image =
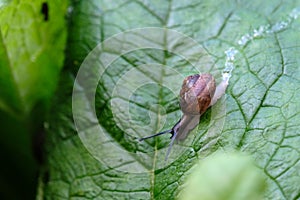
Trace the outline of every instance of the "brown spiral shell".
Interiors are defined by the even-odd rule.
[[[182,87],[180,91],[180,106],[183,113],[189,115],[202,115],[207,109],[210,105],[211,100],[215,92],[216,86],[215,80],[213,76],[210,74],[197,74],[186,77],[183,82]]]

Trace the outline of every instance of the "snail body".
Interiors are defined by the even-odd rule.
[[[161,132],[150,136],[144,137],[139,140],[140,141],[160,135],[167,133],[171,133],[171,141],[165,160],[167,160],[171,150],[173,144],[175,140],[183,140],[187,137],[188,133],[196,127],[200,120],[200,116],[224,94],[226,89],[228,85],[228,81],[222,81],[216,88],[215,78],[210,74],[197,74],[186,77],[184,80],[180,92],[180,107],[183,115],[179,121],[174,125],[172,129]]]

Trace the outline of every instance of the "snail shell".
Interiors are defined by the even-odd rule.
[[[210,74],[196,74],[187,77],[184,79],[180,93],[180,106],[183,113],[187,115],[202,115],[207,109],[210,106],[211,100],[213,97],[216,89],[216,85],[214,77]]]

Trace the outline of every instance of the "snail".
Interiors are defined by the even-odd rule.
[[[171,150],[173,144],[175,140],[180,141],[184,140],[187,137],[188,133],[196,127],[200,120],[200,116],[211,106],[215,104],[221,97],[225,92],[228,85],[228,79],[224,79],[216,88],[215,78],[210,74],[194,74],[196,75],[191,75],[185,78],[183,82],[182,87],[180,91],[180,107],[183,114],[180,120],[174,125],[172,129],[157,133],[156,134],[141,138],[138,140],[141,141],[158,136],[163,134],[170,133],[171,137],[170,136],[171,141],[166,155],[165,160],[167,160]]]

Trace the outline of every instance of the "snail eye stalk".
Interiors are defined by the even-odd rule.
[[[169,129],[171,130],[167,130],[162,132],[156,133],[156,134],[145,137],[139,139],[139,143],[140,142],[147,139],[155,137],[161,135],[168,133],[171,133],[172,134],[171,139],[173,135],[172,131],[173,133],[173,129]]]

